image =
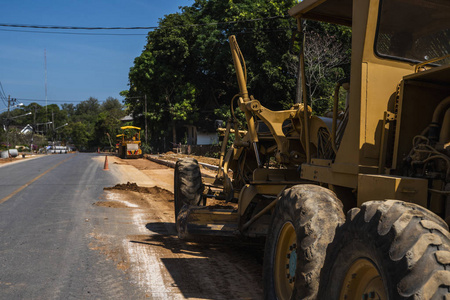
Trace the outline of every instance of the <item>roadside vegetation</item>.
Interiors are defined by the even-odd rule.
[[[4,125],[0,133],[1,148],[6,148],[6,133],[5,129],[8,127],[8,139],[11,146],[21,145],[30,146],[33,138],[33,144],[40,148],[47,146],[49,141],[60,141],[66,144],[72,144],[79,150],[84,151],[97,149],[97,147],[110,147],[110,143],[106,133],[110,134],[112,146],[115,146],[115,136],[119,133],[120,119],[125,116],[125,111],[124,107],[118,99],[110,97],[101,103],[96,98],[90,97],[90,98],[75,105],[70,103],[62,104],[61,107],[55,104],[44,106],[34,103],[11,110],[9,118],[9,127],[7,124],[7,112],[0,113],[0,119]],[[35,133],[21,134],[20,130],[28,124],[35,128]],[[26,116],[16,117],[30,112],[32,113]]]

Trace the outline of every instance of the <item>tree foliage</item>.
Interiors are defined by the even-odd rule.
[[[33,137],[33,143],[41,147],[46,146],[47,142],[56,140],[66,143],[74,144],[79,150],[92,150],[98,147],[106,147],[111,145],[107,133],[111,136],[112,143],[115,143],[115,137],[120,131],[120,119],[125,116],[125,112],[124,107],[118,99],[109,97],[102,104],[96,98],[90,97],[90,98],[75,105],[66,103],[61,105],[61,108],[55,104],[44,106],[34,103],[12,110],[9,115],[9,124],[10,144],[13,146],[18,144],[29,145]],[[33,135],[26,135],[20,134],[20,129],[28,124],[29,124],[35,129]],[[0,131],[0,141],[6,141],[6,134],[2,127]],[[2,113],[0,116],[2,123],[8,118],[7,113]],[[25,114],[32,112],[29,116]]]

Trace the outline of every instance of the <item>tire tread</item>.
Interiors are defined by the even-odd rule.
[[[448,267],[446,267],[448,261],[443,259],[438,259],[438,257],[446,257],[450,258],[450,252],[446,250],[438,250],[441,248],[448,248],[449,242],[448,226],[437,216],[433,213],[415,204],[394,200],[389,200],[384,202],[376,201],[363,204],[364,210],[364,220],[368,223],[378,218],[375,222],[379,222],[377,230],[380,235],[385,235],[389,232],[393,232],[395,236],[390,248],[389,255],[393,261],[405,260],[409,269],[407,273],[398,284],[398,290],[400,295],[404,297],[412,297],[412,299],[430,299],[438,293],[440,285],[448,287],[442,291],[442,297],[449,292],[450,284],[450,272]],[[448,245],[443,246],[444,243]]]
[[[297,261],[296,280],[292,298],[295,299],[317,299],[317,295],[319,290],[319,279],[321,275],[323,264],[325,260],[327,248],[334,238],[336,227],[344,223],[345,217],[342,210],[343,205],[333,192],[324,188],[314,185],[305,184],[295,186],[283,192],[273,214],[271,230],[283,223],[283,220],[291,220],[296,230],[298,244],[297,249]],[[269,266],[269,257],[277,237],[275,232],[271,231],[268,236],[266,244],[266,254],[264,266],[265,299],[272,299],[275,297],[272,288],[273,282],[270,276],[272,270]]]
[[[204,189],[204,185],[202,181],[200,168],[196,159],[190,158],[185,158],[177,161],[175,168],[174,182],[175,196],[175,220],[179,212],[184,205],[197,205],[201,198],[202,193]]]

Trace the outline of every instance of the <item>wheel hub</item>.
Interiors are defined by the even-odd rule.
[[[297,260],[297,256],[296,249],[294,248],[289,255],[289,264],[288,273],[289,277],[294,278],[295,276],[296,266]],[[290,248],[296,245],[294,244],[295,245],[291,245]]]
[[[375,265],[369,260],[365,258],[358,258],[351,266],[347,272],[341,288],[340,299],[353,299],[372,300],[370,299],[379,300],[383,300],[387,299],[382,279]]]
[[[297,237],[292,223],[288,222],[283,225],[283,226],[279,234],[276,251],[274,273],[275,286],[278,299],[290,299],[294,288],[295,278],[297,263]]]

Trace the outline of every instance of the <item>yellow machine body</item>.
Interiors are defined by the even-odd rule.
[[[444,0],[431,5],[425,1],[383,0],[304,0],[288,12],[297,19],[298,31],[302,33],[302,23],[305,18],[352,27],[352,40],[350,82],[336,84],[333,118],[320,117],[312,113],[306,92],[302,93],[301,102],[284,111],[271,111],[248,93],[245,61],[234,36],[229,37],[231,51],[240,92],[232,101],[232,106],[237,105],[244,113],[247,121],[246,128],[240,128],[233,117],[222,131],[224,135],[217,176],[213,179],[204,179],[206,184],[211,186],[210,192],[219,187],[223,199],[238,202],[239,228],[244,234],[264,235],[269,225],[263,214],[273,208],[277,198],[284,189],[302,183],[318,184],[334,191],[348,210],[370,200],[397,199],[422,205],[445,218],[450,216],[450,205],[446,204],[450,196],[446,184],[450,178],[450,74],[449,55],[424,62],[377,54],[377,40],[388,34],[382,22],[387,22],[394,30],[401,31],[409,28],[411,15],[419,11],[432,14],[435,21],[418,19],[412,37],[417,39],[438,28],[449,26],[448,5]],[[306,91],[303,45],[299,58],[299,85]],[[343,115],[338,116],[339,91],[342,87],[347,91],[347,107]],[[432,144],[431,134],[434,124],[440,128],[440,134]],[[226,146],[232,132],[236,132],[232,148]],[[420,52],[421,45],[416,43],[410,52]],[[444,13],[436,16],[440,4]],[[258,213],[248,213],[256,205]],[[266,161],[275,161],[277,167],[272,166]],[[411,163],[409,169],[404,167],[406,163]],[[398,16],[394,13],[400,11],[404,12]],[[435,64],[439,60],[445,63]],[[430,171],[430,162],[434,170]]]
[[[446,297],[450,288],[448,225],[450,221],[450,1],[443,0],[304,0],[288,12],[297,19],[298,31],[302,37],[305,18],[352,27],[352,41],[350,80],[337,82],[335,91],[332,118],[313,115],[307,95],[304,55],[305,37],[299,55],[298,83],[301,87],[296,103],[289,110],[273,111],[265,107],[248,92],[245,60],[233,35],[229,39],[240,92],[232,99],[231,116],[224,133],[217,175],[213,179],[203,178],[202,186],[187,186],[186,182],[201,175],[195,161],[186,161],[185,168],[178,162],[175,171],[175,203],[183,207],[176,220],[179,237],[198,234],[219,235],[235,235],[265,238],[264,269],[264,294],[266,299],[406,299],[418,296],[428,299]],[[245,114],[247,128],[241,128],[234,114],[235,105]],[[346,90],[347,98],[345,111],[337,112],[341,87]],[[232,132],[235,136],[231,148],[227,146]],[[190,191],[200,193],[191,202]]]

